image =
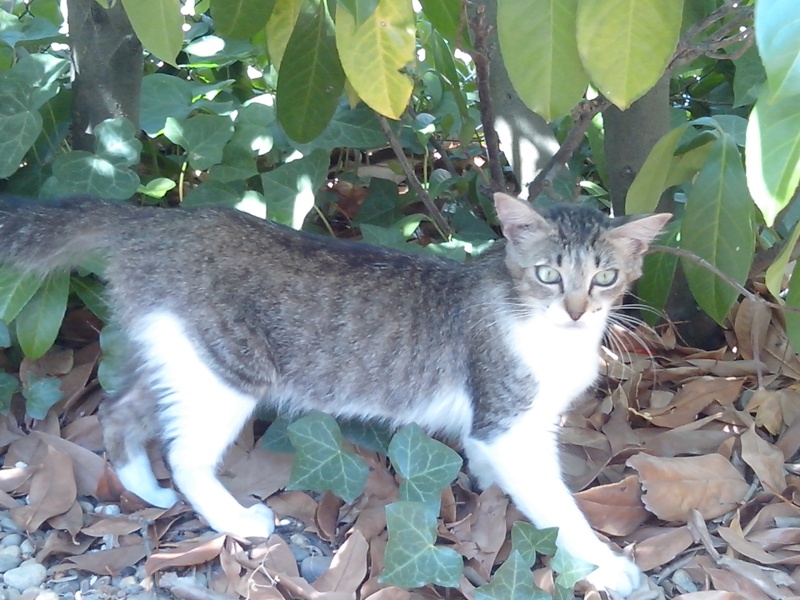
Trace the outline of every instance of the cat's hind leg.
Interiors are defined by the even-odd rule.
[[[244,508],[217,479],[216,470],[223,455],[257,407],[258,399],[235,388],[224,380],[200,357],[193,343],[185,334],[179,321],[173,315],[161,314],[151,318],[137,337],[146,353],[145,360],[152,375],[152,386],[158,396],[158,415],[173,481],[195,510],[217,531],[230,533],[239,537],[268,537],[274,531],[274,518],[271,510],[262,504]]]
[[[147,443],[159,437],[160,428],[156,416],[156,401],[154,396],[138,382],[127,390],[125,394],[117,398],[110,398],[103,402],[100,409],[104,443],[109,458],[123,486],[153,506],[168,508],[177,502],[178,496],[174,490],[160,486],[154,474],[146,449]]]

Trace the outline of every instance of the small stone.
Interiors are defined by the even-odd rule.
[[[300,562],[300,572],[302,577],[312,584],[318,578],[328,569],[332,561],[332,557],[324,556],[309,556]]]
[[[10,516],[5,516],[0,519],[0,528],[5,531],[17,533],[22,533],[23,529],[13,521]]]
[[[20,591],[40,586],[45,580],[47,573],[46,568],[38,562],[27,562],[19,566],[8,571],[3,574],[3,581],[8,585]]]
[[[16,533],[10,533],[3,537],[0,541],[0,546],[18,546],[23,540],[22,534]]]
[[[21,557],[21,548],[18,546],[14,546],[10,545],[8,546],[4,546],[0,547],[0,556],[8,556]]]
[[[95,508],[95,512],[98,513],[110,516],[117,516],[121,514],[120,506],[113,504],[108,505],[100,505]]]
[[[59,595],[52,590],[43,590],[36,596],[36,600],[59,600]]]
[[[22,561],[21,557],[18,555],[16,556],[8,554],[0,554],[0,574],[5,573],[10,570],[19,567]],[[17,549],[18,551],[18,547],[11,547]]]
[[[29,556],[35,552],[35,546],[30,540],[26,539],[20,545],[21,554]]]

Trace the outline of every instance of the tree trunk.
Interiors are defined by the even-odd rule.
[[[94,150],[94,128],[107,118],[127,117],[138,130],[140,93],[143,74],[143,57],[142,46],[135,34],[125,13],[121,2],[117,2],[109,9],[105,9],[95,0],[67,0],[69,33],[72,50],[71,55],[74,97],[73,112],[73,148],[77,150]]]
[[[487,23],[493,28],[488,40],[491,49],[490,62],[490,84],[495,117],[494,126],[500,139],[500,147],[514,172],[521,196],[526,197],[529,185],[544,165],[558,149],[559,145],[549,125],[544,119],[527,108],[519,98],[510,81],[502,59],[497,33],[497,0],[485,0]]]

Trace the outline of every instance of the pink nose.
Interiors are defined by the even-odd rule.
[[[582,316],[585,312],[584,310],[574,309],[567,309],[567,311],[570,317],[573,321],[578,321]]]

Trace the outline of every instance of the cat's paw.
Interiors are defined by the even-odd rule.
[[[178,494],[173,490],[169,488],[157,488],[159,489],[149,490],[146,497],[138,494],[150,504],[153,506],[161,508],[169,508],[178,502],[179,498]]]
[[[235,514],[229,514],[223,519],[212,523],[213,528],[240,538],[267,538],[272,534],[275,528],[273,511],[263,504],[257,504],[247,508],[243,508]]]
[[[625,557],[614,555],[600,563],[598,568],[586,578],[589,583],[599,589],[613,591],[624,597],[628,596],[642,585],[644,578],[642,571],[632,561]]]

